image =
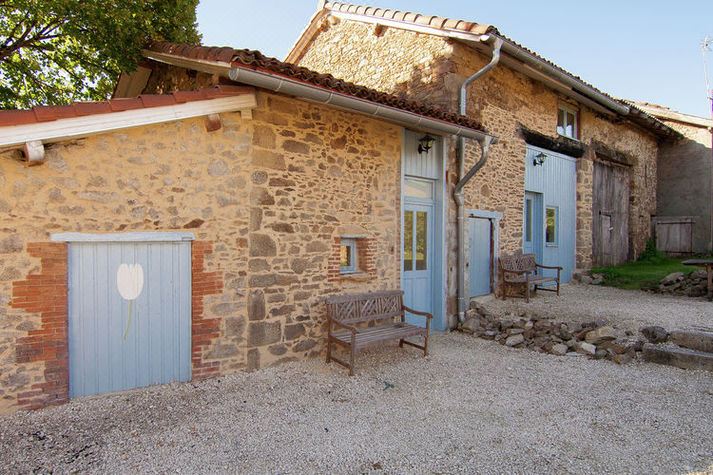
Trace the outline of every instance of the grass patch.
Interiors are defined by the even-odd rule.
[[[648,255],[636,261],[614,266],[596,268],[592,269],[592,273],[598,273],[603,274],[605,279],[604,285],[612,286],[623,289],[645,289],[657,286],[661,279],[673,272],[683,272],[686,274],[693,272],[697,268],[689,266],[685,266],[680,262],[686,259],[676,259],[658,255]]]

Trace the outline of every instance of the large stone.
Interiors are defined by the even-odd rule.
[[[308,339],[300,341],[292,347],[293,352],[300,352],[307,351],[313,348],[317,345],[317,341],[316,341],[312,339]]]
[[[260,321],[260,322],[251,322],[248,327],[248,346],[255,347],[268,345],[279,342],[282,335],[281,322],[277,321],[272,322]]]
[[[521,334],[517,334],[515,335],[509,336],[505,341],[505,345],[511,347],[513,347],[521,344],[524,343],[525,339],[523,335]]]
[[[466,321],[462,324],[461,328],[463,332],[469,333],[473,333],[477,331],[480,327],[479,319],[475,317],[473,317],[466,319]]]
[[[585,337],[585,341],[590,344],[597,345],[603,342],[608,341],[615,340],[617,336],[613,328],[609,326],[604,326],[588,332]]]
[[[561,344],[556,344],[552,346],[550,352],[555,355],[562,356],[566,355],[569,350],[568,346],[564,344],[560,343]]]
[[[262,290],[258,289],[250,292],[248,296],[248,318],[252,321],[262,320],[266,317],[266,312],[264,294]]]
[[[222,176],[226,175],[229,171],[229,169],[225,161],[221,160],[215,160],[211,162],[208,168],[208,174],[215,177],[218,176]]]
[[[706,352],[713,353],[713,332],[695,331],[674,331],[669,335],[672,342],[680,346],[691,349]]]
[[[253,206],[270,206],[275,204],[275,200],[273,196],[269,193],[267,189],[260,187],[254,187],[250,193],[250,201]]]
[[[645,336],[648,341],[652,343],[662,343],[668,340],[668,333],[663,327],[659,326],[650,326],[640,329],[641,333]]]
[[[278,153],[268,150],[255,149],[257,150],[254,150],[251,162],[254,166],[278,170],[286,170],[286,165],[284,156]]]
[[[253,145],[269,149],[274,149],[276,142],[276,135],[270,127],[260,125],[256,125],[254,129],[252,141]]]
[[[310,241],[306,246],[306,252],[310,253],[317,252],[327,252],[330,250],[330,246],[327,244],[323,242],[319,241]]]
[[[300,324],[294,324],[286,325],[284,329],[284,337],[286,341],[293,340],[305,334],[306,330],[304,324],[298,323]]]
[[[713,353],[703,352],[685,348],[662,346],[646,343],[643,348],[643,356],[647,361],[655,363],[673,366],[684,369],[704,370],[713,371]]]
[[[293,140],[286,140],[283,144],[283,149],[288,152],[297,153],[307,155],[310,153],[310,146],[304,143]]]
[[[682,272],[675,272],[669,274],[660,281],[662,285],[669,285],[684,280],[684,273]]]
[[[1,240],[0,241],[0,253],[13,253],[22,251],[23,247],[23,242],[19,234],[13,234]]]
[[[211,307],[211,310],[214,315],[221,316],[228,316],[234,314],[239,311],[239,305],[236,303],[229,302],[223,303],[216,304]]]
[[[251,257],[265,257],[276,256],[277,252],[277,247],[275,241],[269,236],[264,234],[254,233],[249,236],[249,252]]]
[[[585,342],[579,342],[576,346],[576,348],[579,353],[588,355],[593,356],[596,354],[597,349],[595,345]]]

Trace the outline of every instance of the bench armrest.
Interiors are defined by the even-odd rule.
[[[356,327],[348,325],[336,320],[330,320],[329,323],[330,323],[329,330],[331,334],[331,326],[332,324],[337,326],[348,330],[353,334],[354,334],[358,333],[358,329]]]
[[[559,266],[548,266],[537,264],[536,263],[536,267],[544,269],[550,269],[559,270],[563,270],[563,267]]]
[[[433,318],[432,314],[428,313],[429,312],[424,312],[412,309],[404,305],[401,306],[403,310],[418,316],[423,316],[430,320],[431,319]]]

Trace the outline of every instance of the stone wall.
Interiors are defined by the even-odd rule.
[[[389,27],[379,28],[360,22],[332,18],[327,19],[319,33],[307,47],[299,61],[303,66],[381,90],[420,99],[456,112],[458,90],[464,79],[485,65],[490,58],[464,44],[435,36]],[[522,245],[522,221],[525,143],[519,132],[521,125],[540,133],[555,137],[558,105],[572,101],[539,83],[501,64],[469,89],[468,114],[482,122],[488,132],[498,136],[499,142],[493,148],[489,162],[466,188],[467,207],[503,212],[500,234],[500,253],[518,252]],[[655,186],[657,142],[652,135],[633,125],[612,122],[583,106],[579,106],[581,139],[586,145],[595,139],[636,158],[632,173],[631,229],[634,255],[642,250],[650,233],[649,218],[655,211]],[[586,154],[579,162],[577,170],[578,221],[577,238],[577,266],[583,268],[591,267],[592,259],[592,154]],[[449,268],[455,268],[455,210],[451,199],[449,214]],[[452,189],[456,179],[455,148],[451,146],[448,163],[448,182]],[[448,280],[452,298],[455,288],[455,275],[453,269]],[[478,151],[473,146],[469,153],[468,166],[474,162]]]
[[[658,175],[657,216],[694,216],[693,240],[694,252],[700,253],[713,252],[711,230],[711,216],[713,204],[712,193],[713,156],[711,132],[704,127],[661,119],[684,135],[684,139],[676,143],[663,145],[659,150],[658,165]]]
[[[327,294],[344,291],[363,291],[399,287],[400,165],[402,129],[388,123],[258,91],[258,107],[249,121],[234,113],[221,113],[223,128],[207,133],[202,117],[105,134],[48,146],[46,163],[28,168],[14,152],[0,154],[0,209],[4,215],[0,228],[0,412],[41,405],[27,400],[48,381],[50,350],[40,358],[27,356],[27,339],[47,329],[46,307],[21,305],[23,283],[47,272],[49,259],[32,251],[58,232],[115,232],[189,230],[195,234],[193,249],[193,375],[201,377],[269,366],[321,352],[324,317],[322,299]],[[372,271],[345,279],[329,275],[334,240],[341,235],[357,234],[369,243],[363,251]]]

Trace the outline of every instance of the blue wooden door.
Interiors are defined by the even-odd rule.
[[[491,293],[492,249],[492,241],[493,241],[491,220],[486,218],[471,218],[469,221],[469,259],[468,263],[469,267],[469,281],[470,297],[486,295]]]
[[[528,196],[533,199],[532,221],[533,225],[533,238],[530,245],[523,236],[523,251],[527,253],[531,245],[539,263],[549,266],[559,266],[563,268],[562,283],[570,282],[575,267],[576,225],[576,159],[554,152],[536,147],[528,146],[525,162],[525,186],[526,194],[524,206],[527,214]],[[544,271],[544,275],[554,275],[556,271]],[[536,239],[541,239],[541,243]]]
[[[69,347],[70,397],[75,397],[122,390],[175,381],[188,381],[191,377],[191,265],[190,242],[79,242],[69,244]]]
[[[403,284],[405,305],[416,310],[433,313],[434,309],[433,300],[434,269],[433,246],[433,205],[424,200],[407,200],[404,205],[403,228]],[[421,326],[425,326],[424,318],[407,316],[407,321]]]

